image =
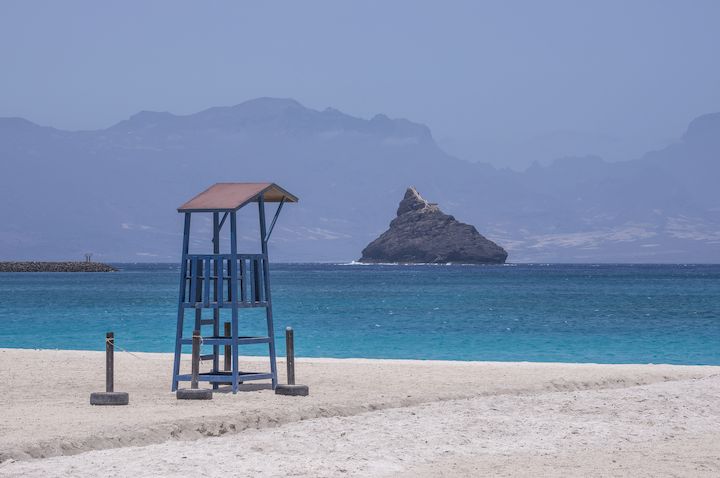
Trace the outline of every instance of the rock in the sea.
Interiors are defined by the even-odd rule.
[[[474,264],[493,264],[504,263],[508,254],[504,249],[480,234],[474,226],[459,222],[453,216],[445,214],[434,204],[429,203],[413,188],[408,188],[397,210],[397,216],[390,224],[389,229],[363,249],[360,262],[369,263],[451,263]]]

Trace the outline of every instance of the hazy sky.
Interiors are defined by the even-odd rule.
[[[142,109],[189,113],[217,105],[232,105],[259,96],[292,97],[313,108],[333,107],[366,118],[380,112],[428,124],[441,144],[471,160],[491,160],[493,145],[518,143],[558,131],[576,131],[651,146],[678,136],[693,117],[720,109],[720,1],[473,1],[239,2],[126,1],[117,2],[4,0],[0,5],[0,116],[21,116],[44,125],[73,129],[104,128]]]

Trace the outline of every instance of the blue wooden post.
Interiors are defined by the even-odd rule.
[[[231,341],[232,361],[232,390],[235,394],[238,389],[238,375],[239,371],[238,360],[238,301],[239,297],[238,292],[238,280],[237,273],[238,265],[237,242],[237,225],[236,212],[232,211],[230,216],[231,222],[231,287],[233,300],[231,306],[232,314],[231,325],[232,337]]]
[[[202,277],[204,269],[204,259],[195,259],[193,262],[193,269],[192,273],[193,279],[193,290],[194,298],[193,302],[195,306],[195,321],[194,330],[201,330],[202,309],[201,306],[202,305],[203,287],[204,280]]]
[[[219,283],[221,276],[218,269],[223,266],[218,256],[220,251],[219,222],[219,212],[213,212],[213,252],[216,256],[213,260],[213,273],[214,277],[213,284],[213,298],[217,305],[213,310],[213,336],[217,338],[220,334],[220,303],[221,299],[219,296]],[[213,347],[213,364],[212,368],[214,374],[219,372],[219,355],[220,347],[216,343]],[[218,389],[218,383],[213,383],[213,388]]]
[[[264,199],[261,195],[258,201],[260,234],[262,255],[262,273],[264,277],[264,293],[266,304],[266,315],[269,343],[270,364],[272,377],[272,388],[275,389],[277,385],[277,373],[274,329],[270,285],[268,255],[268,250],[266,232],[265,207]]]
[[[172,392],[177,390],[178,381],[177,378],[179,374],[181,353],[182,349],[182,332],[184,320],[184,308],[187,270],[187,262],[189,250],[189,242],[191,215],[190,213],[185,213],[184,222],[184,227],[180,279],[177,321],[176,339],[175,344],[175,353],[173,371],[173,379],[171,388]]]

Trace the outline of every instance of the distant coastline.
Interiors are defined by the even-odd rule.
[[[18,261],[20,262],[0,262],[0,272],[115,272],[119,269],[103,263],[95,262],[68,261],[54,262]]]

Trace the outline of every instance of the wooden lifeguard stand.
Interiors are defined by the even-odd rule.
[[[186,311],[194,311],[194,330],[201,330],[202,345],[212,346],[212,353],[200,356],[203,361],[213,360],[210,372],[199,373],[199,381],[211,382],[216,389],[219,384],[231,384],[233,393],[237,392],[239,383],[252,380],[271,379],[273,390],[277,384],[277,372],[268,255],[268,241],[284,203],[297,202],[298,198],[274,183],[217,183],[178,208],[178,212],[184,214],[184,227],[172,389],[176,392],[179,381],[189,381],[192,374],[180,374],[180,363],[182,345],[192,345],[192,337],[183,335]],[[237,210],[255,201],[258,205],[261,254],[239,254],[237,250]],[[191,216],[199,213],[211,213],[213,226],[212,253],[189,254]],[[238,365],[239,346],[247,344],[268,344],[271,373],[240,371]],[[267,336],[246,336],[240,334],[239,313],[243,308],[266,308]],[[230,218],[230,236],[229,253],[220,253],[220,232],[228,217]],[[230,333],[221,335],[221,312],[224,308],[231,310]],[[265,205],[268,201],[279,203],[269,228],[266,228]],[[229,370],[221,370],[220,354],[222,345],[226,356],[230,351]],[[212,317],[204,317],[204,311],[212,312]],[[211,326],[212,334],[203,333]]]

